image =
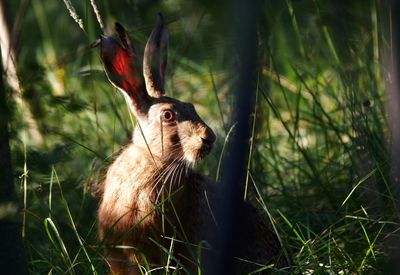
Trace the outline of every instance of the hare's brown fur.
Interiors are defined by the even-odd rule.
[[[122,252],[121,249],[109,249],[108,259],[114,272],[119,271],[126,275],[126,270],[135,270],[136,261],[140,261],[141,257],[139,252],[143,252],[147,260],[154,263],[161,263],[160,251],[150,238],[159,242],[163,245],[170,243],[169,239],[164,239],[160,236],[173,237],[173,230],[169,222],[174,223],[178,217],[183,227],[178,230],[194,243],[200,241],[203,234],[201,225],[208,221],[209,216],[204,194],[209,184],[203,176],[197,174],[191,170],[181,172],[186,174],[180,179],[180,189],[172,196],[170,200],[165,203],[165,210],[167,217],[171,221],[166,221],[165,231],[162,230],[160,211],[156,209],[156,198],[162,188],[162,184],[154,189],[160,169],[156,168],[152,158],[147,149],[139,148],[133,144],[125,148],[108,170],[104,184],[104,191],[99,211],[99,220],[100,238],[106,238],[107,244],[120,244],[133,247]],[[171,204],[173,204],[177,215],[171,213]],[[162,162],[156,163],[162,167]],[[166,184],[173,184],[172,181]]]
[[[135,129],[133,136],[133,143],[127,146],[108,169],[103,185],[103,192],[99,212],[99,229],[100,237],[110,244],[120,244],[135,247],[129,250],[109,249],[109,260],[112,270],[121,268],[130,269],[129,265],[141,260],[138,252],[143,251],[147,259],[156,263],[160,263],[160,253],[155,244],[151,242],[149,238],[160,241],[161,234],[172,238],[173,230],[169,223],[183,225],[180,231],[182,235],[195,242],[200,241],[204,235],[201,231],[202,226],[210,216],[204,196],[212,187],[206,178],[196,173],[188,167],[186,161],[200,158],[202,153],[202,139],[215,139],[214,134],[201,120],[195,112],[192,105],[180,102],[174,99],[164,97],[160,99],[154,99],[156,103],[149,109],[149,114],[143,127]],[[173,108],[177,113],[177,125],[167,125],[161,126],[157,113],[163,108]],[[161,222],[160,212],[157,205],[160,201],[162,189],[167,191],[169,197],[164,205],[167,221],[163,233]],[[171,213],[173,203],[175,213]],[[167,243],[167,240],[162,240],[161,244]],[[162,140],[160,127],[162,127]],[[157,118],[152,121],[152,117]]]
[[[213,213],[222,197],[217,184],[191,169],[191,164],[203,158],[208,154],[215,139],[214,133],[198,116],[192,104],[186,103],[164,96],[164,76],[166,60],[152,59],[152,54],[162,56],[160,52],[166,48],[167,31],[161,16],[150,37],[145,49],[144,74],[146,89],[141,75],[137,70],[137,62],[133,47],[124,29],[118,23],[116,26],[120,41],[104,36],[100,39],[101,55],[108,76],[111,82],[123,92],[137,120],[137,125],[133,134],[132,143],[123,149],[112,165],[108,168],[102,188],[101,200],[98,214],[99,228],[99,237],[104,241],[106,248],[106,259],[113,274],[139,274],[139,265],[143,265],[146,261],[151,265],[160,265],[165,254],[160,247],[170,248],[172,243],[175,262],[187,267],[189,271],[195,270],[197,245],[203,240],[209,240],[216,224]],[[240,208],[242,212],[237,239],[234,249],[234,256],[265,265],[275,258],[279,250],[274,234],[270,231],[264,219],[252,205],[244,203]],[[247,266],[240,270],[250,271],[258,266]]]

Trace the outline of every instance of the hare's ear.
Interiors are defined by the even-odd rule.
[[[144,83],[139,63],[132,43],[125,29],[119,23],[115,23],[115,28],[120,41],[108,36],[100,36],[100,39],[97,41],[95,46],[100,45],[101,57],[108,78],[113,85],[123,92],[134,114],[146,113],[149,105],[150,99],[144,88]]]
[[[165,74],[167,63],[168,41],[168,33],[163,15],[160,13],[158,16],[156,24],[147,42],[144,53],[143,66],[143,73],[145,81],[147,91],[151,96],[156,97],[161,97],[164,93]]]

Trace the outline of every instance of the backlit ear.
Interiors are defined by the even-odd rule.
[[[156,24],[147,42],[144,53],[143,68],[143,73],[145,81],[147,91],[150,95],[154,97],[158,97],[162,96],[165,92],[164,88],[165,78],[165,73],[167,64],[168,46],[168,33],[165,22],[164,17],[159,13]]]
[[[141,69],[132,43],[125,29],[119,23],[115,23],[115,28],[120,40],[119,41],[112,37],[105,36],[101,36],[97,43],[100,47],[101,57],[108,78],[113,85],[123,92],[134,114],[146,113],[149,103],[150,98],[144,88],[144,82],[141,73]]]

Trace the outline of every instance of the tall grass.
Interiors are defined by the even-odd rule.
[[[273,222],[286,254],[291,258],[291,268],[275,272],[348,274],[383,273],[387,268],[387,256],[396,248],[390,245],[397,236],[398,222],[398,202],[393,194],[388,145],[390,139],[385,108],[387,71],[383,56],[390,46],[390,37],[387,32],[389,10],[379,1],[288,1],[264,1],[260,6],[257,94],[257,104],[251,119],[253,127],[249,146],[250,158],[248,162],[245,197],[263,209]],[[11,126],[13,160],[16,177],[21,177],[20,198],[25,224],[24,238],[31,273],[103,274],[107,271],[102,254],[102,245],[96,238],[96,215],[97,203],[90,193],[91,187],[101,182],[104,171],[120,148],[129,142],[132,126],[128,110],[121,96],[106,82],[97,53],[88,46],[101,31],[90,1],[70,1],[86,30],[79,28],[61,1],[31,1],[24,16],[19,30],[21,42],[18,58],[21,81],[25,91],[23,98],[35,116],[46,142],[40,146],[24,136],[29,134],[22,118],[25,110],[15,109]],[[138,44],[144,44],[158,10],[170,18],[170,59],[167,83],[167,93],[182,100],[193,102],[201,116],[218,134],[217,147],[199,168],[213,178],[219,178],[219,169],[225,146],[234,135],[234,122],[229,119],[232,109],[232,77],[228,72],[237,66],[229,26],[229,21],[220,4],[174,0],[159,3],[98,1],[97,5],[107,32],[115,19],[124,24]],[[11,13],[16,17],[24,1],[12,1]],[[165,247],[166,267],[171,264],[171,247]]]

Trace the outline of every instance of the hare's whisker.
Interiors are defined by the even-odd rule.
[[[175,167],[177,162],[178,162],[180,158],[176,158],[158,175],[155,179],[154,185],[152,189],[151,188],[151,193],[153,192],[156,187],[157,187],[160,182],[163,182],[163,180],[166,181],[165,176],[166,174],[168,178],[168,176],[172,171],[174,167]],[[163,184],[164,186],[165,182]],[[162,187],[161,190],[163,187],[162,185]]]
[[[182,174],[185,169],[185,162],[182,162],[182,163],[179,176],[178,184],[180,187],[182,176]]]
[[[176,173],[179,169],[179,162],[174,170],[173,175],[172,173],[171,180],[169,181],[170,185],[172,183],[173,184],[175,180]]]

